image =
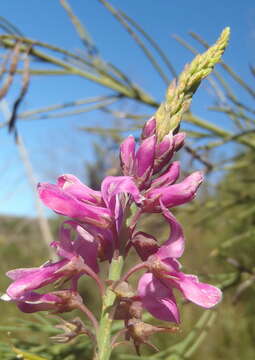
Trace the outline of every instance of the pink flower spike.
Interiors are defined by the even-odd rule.
[[[141,138],[143,140],[155,134],[156,130],[156,119],[157,118],[153,117],[149,119],[145,124],[142,131]]]
[[[177,323],[181,322],[180,321],[180,317],[175,298],[171,289],[167,287],[151,273],[145,273],[140,279],[138,285],[138,294],[141,299],[143,307],[155,317],[160,320],[169,321]]]
[[[133,175],[134,164],[135,160],[135,147],[136,145],[135,140],[133,136],[128,136],[122,143],[120,146],[120,160],[122,171],[125,176],[128,176]]]

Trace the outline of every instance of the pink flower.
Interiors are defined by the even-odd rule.
[[[136,152],[136,145],[134,137],[132,136],[127,137],[120,146],[120,159],[122,171],[125,176],[132,176],[135,182],[138,186],[140,190],[147,189],[149,188],[152,180],[152,175],[157,174],[163,170],[165,166],[169,166],[169,163],[175,152],[181,148],[184,142],[185,134],[181,133],[174,135],[171,133],[165,136],[161,142],[157,142],[156,129],[156,123],[155,118],[152,118],[145,124],[141,138],[141,141]]]
[[[141,138],[143,140],[153,135],[155,135],[156,131],[156,119],[157,118],[153,117],[149,119],[145,124],[142,131]]]
[[[67,222],[63,224],[60,233],[60,242],[53,242],[51,245],[57,249],[57,253],[62,259],[54,263],[49,262],[38,268],[24,268],[12,270],[7,272],[7,276],[13,280],[11,284],[7,289],[5,294],[1,297],[4,300],[17,302],[20,308],[30,312],[54,308],[54,304],[63,305],[66,301],[63,302],[63,295],[61,298],[54,292],[43,294],[37,294],[34,290],[40,289],[61,279],[65,280],[71,280],[71,292],[76,292],[77,286],[77,282],[80,276],[87,273],[98,272],[97,257],[97,245],[92,235],[87,232],[74,222]],[[71,229],[75,229],[76,233],[76,239],[72,240],[71,235]],[[68,292],[70,290],[66,290],[66,295]],[[70,225],[71,228],[65,227]]]
[[[133,136],[129,136],[120,146],[120,158],[122,171],[124,175],[133,177],[136,184],[142,189],[147,186],[146,183],[151,177],[153,170],[155,154],[156,139],[155,135],[151,135],[153,136],[148,137],[141,141],[142,142],[135,153],[135,140]]]
[[[222,296],[221,292],[218,288],[208,284],[199,282],[198,278],[193,275],[185,274],[180,271],[181,266],[176,259],[181,256],[184,250],[184,238],[181,226],[167,209],[163,207],[163,214],[169,223],[171,230],[170,237],[153,255],[148,258],[148,262],[150,271],[141,277],[138,284],[138,293],[145,309],[158,319],[168,321],[180,322],[179,314],[173,291],[173,289],[178,289],[186,299],[196,304],[205,308],[211,308],[220,302]]]
[[[146,199],[143,203],[143,210],[146,212],[160,212],[162,211],[160,203],[164,204],[164,207],[169,208],[184,204],[191,201],[195,196],[198,188],[203,180],[203,174],[198,171],[193,173],[187,177],[181,182],[177,184],[171,184],[175,180],[178,174],[178,168],[173,170],[171,166],[167,173],[163,175],[163,179],[161,179],[164,185],[163,185],[158,188],[151,188],[146,191],[144,195]],[[160,182],[160,178],[158,178],[153,185],[157,184],[157,181]]]
[[[78,308],[78,304],[82,304],[82,299],[79,294],[75,291],[69,290],[62,290],[44,294],[39,294],[35,292],[28,292],[22,301],[17,301],[17,305],[19,309],[23,312],[28,313],[32,313],[40,311],[51,311],[54,313],[59,313],[68,312]]]
[[[156,144],[155,153],[154,166],[154,170],[153,174],[157,174],[158,173],[166,166],[168,166],[170,161],[176,152],[183,146],[185,137],[185,133],[179,133],[175,135],[171,133],[170,133],[164,137],[162,141]]]
[[[170,228],[170,233],[168,239],[160,246],[156,239],[152,236],[143,232],[135,232],[131,240],[132,244],[143,261],[146,261],[151,255],[155,254],[159,255],[161,259],[168,258],[177,258],[181,257],[184,251],[185,241],[183,232],[181,226],[175,217],[168,210],[168,209],[161,204],[162,212],[165,219],[168,223]]]
[[[166,186],[170,186],[170,185],[174,184],[179,177],[180,173],[180,164],[178,161],[174,161],[176,162],[171,163],[161,175],[162,176],[157,177],[151,181],[150,190]]]
[[[158,271],[145,273],[140,279],[138,285],[138,292],[144,308],[155,317],[161,320],[172,321],[178,323],[180,322],[180,318],[178,309],[174,295],[172,290],[175,288],[182,292],[183,296],[188,300],[204,308],[211,308],[220,302],[222,296],[221,292],[218,288],[208,284],[199,282],[198,278],[193,275],[188,275],[179,271],[179,264],[173,259],[167,263],[161,265],[165,267],[165,270],[161,272]]]
[[[102,183],[102,188],[101,192],[93,190],[80,182],[75,176],[67,174],[59,177],[56,185],[45,183],[38,184],[38,189],[39,195],[44,204],[49,207],[57,213],[64,215],[83,223],[94,225],[101,228],[109,228],[116,220],[118,229],[129,195],[137,202],[141,202],[142,198],[136,186],[131,177],[126,176],[114,177],[112,176],[106,177]]]

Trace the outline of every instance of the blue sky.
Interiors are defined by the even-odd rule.
[[[177,34],[194,44],[187,32],[194,31],[201,35],[212,45],[224,27],[230,26],[232,32],[230,45],[223,59],[251,84],[255,81],[249,74],[248,66],[255,63],[254,45],[255,41],[255,2],[250,0],[242,1],[225,0],[221,1],[195,0],[191,1],[161,0],[112,0],[113,5],[123,10],[141,24],[158,42],[168,55],[179,73],[185,64],[192,59],[192,55],[173,39],[172,35]],[[85,161],[92,161],[93,155],[91,148],[92,137],[78,131],[77,127],[82,125],[105,124],[105,119],[102,113],[94,112],[62,119],[19,122],[19,130],[31,155],[32,163],[39,181],[52,180],[58,173],[71,172],[80,176],[84,171]],[[163,98],[166,87],[142,53],[125,31],[97,0],[68,0],[75,12],[88,28],[104,58],[120,67],[159,101]],[[65,12],[57,0],[28,0],[24,1],[10,0],[0,2],[0,14],[18,27],[25,36],[54,44],[75,51],[83,48]],[[1,149],[0,158],[1,175],[0,180],[0,214],[34,215],[33,198],[13,140],[6,131],[1,129],[0,134]],[[109,93],[109,91],[77,77],[58,78],[54,77],[44,79],[38,76],[33,78],[22,109],[29,110],[66,101]],[[204,116],[218,123],[227,121],[224,117],[208,112],[207,108],[210,103],[206,83],[195,97],[192,109],[199,115]],[[10,104],[13,100],[19,84],[16,80],[8,98]]]

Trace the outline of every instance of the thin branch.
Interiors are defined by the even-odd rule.
[[[138,35],[134,32],[120,12],[115,9],[110,3],[105,0],[99,0],[110,12],[120,23],[126,30],[131,36],[143,51],[153,66],[159,74],[160,76],[167,85],[169,84],[169,80],[168,78],[157,61],[152,54],[145,45]]]
[[[93,42],[91,37],[85,28],[82,24],[79,19],[74,13],[67,0],[60,0],[60,3],[67,13],[71,20],[74,26],[76,31],[85,47],[87,48],[90,55],[94,55],[98,53],[98,51],[94,43]]]
[[[19,114],[19,119],[25,119],[38,114],[53,111],[59,110],[64,108],[73,107],[81,105],[89,104],[93,103],[102,102],[109,99],[114,99],[118,98],[118,96],[113,94],[114,95],[105,95],[88,98],[85,98],[72,101],[69,101],[62,104],[57,104],[29,111],[26,111]]]
[[[80,304],[76,307],[78,308],[86,315],[91,322],[95,330],[97,330],[99,326],[98,322],[93,313],[89,310],[85,304]]]
[[[206,144],[207,145],[200,146],[195,149],[198,150],[202,150],[200,149],[206,150],[210,150],[215,147],[221,146],[231,141],[237,140],[247,135],[255,133],[255,129],[248,129],[250,130],[245,130],[241,132],[231,135],[221,140]]]
[[[32,48],[31,54],[37,58],[44,61],[55,65],[67,71],[72,75],[77,75],[85,78],[91,81],[116,91],[125,96],[147,104],[149,105],[156,106],[159,104],[152,98],[140,89],[136,88],[135,89],[131,88],[124,84],[117,82],[117,80],[113,81],[113,79],[105,76],[98,76],[82,69],[56,57],[45,53],[36,49]],[[3,41],[4,46],[12,48],[15,44],[11,41]],[[21,51],[26,51],[26,48],[21,48]]]
[[[29,156],[22,138],[20,135],[17,135],[16,140],[17,147],[20,155],[21,161],[22,161],[27,174],[27,177],[33,191],[35,198],[35,202],[37,213],[37,219],[40,230],[42,234],[43,239],[47,249],[52,259],[56,259],[55,253],[53,253],[52,249],[49,245],[53,240],[53,239],[48,221],[44,214],[44,211],[41,203],[38,197],[37,191],[36,189],[37,185],[37,181],[34,172]],[[6,118],[10,118],[10,111],[8,105],[6,101],[2,100],[1,104],[2,106],[2,110]]]
[[[154,39],[134,20],[129,16],[121,10],[119,10],[119,12],[121,15],[123,17],[143,35],[146,39],[158,53],[161,58],[165,63],[172,75],[176,78],[178,75],[174,68],[174,67],[170,61],[169,60],[165,53]]]
[[[215,125],[210,123],[195,115],[189,112],[189,113],[184,114],[184,120],[198,126],[208,130],[212,132],[214,134],[220,137],[220,138],[227,139],[235,135],[236,134],[232,134],[225,130]],[[249,139],[244,138],[241,136],[237,136],[236,139],[239,143],[247,146],[254,150],[255,148],[255,143],[251,142]]]
[[[188,145],[185,145],[184,148],[192,157],[200,162],[205,166],[207,170],[206,172],[208,173],[212,171],[214,167],[214,165],[207,160],[203,158],[200,154]]]
[[[114,98],[116,99],[110,99],[106,101],[90,106],[85,107],[70,111],[62,112],[54,114],[45,114],[37,116],[32,116],[26,119],[27,120],[40,120],[57,118],[61,118],[70,116],[77,115],[101,109],[114,103],[118,100],[120,99],[118,98]]]

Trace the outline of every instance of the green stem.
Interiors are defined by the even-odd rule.
[[[109,286],[103,298],[102,314],[97,335],[98,350],[95,359],[98,360],[106,360],[110,359],[111,351],[112,351],[111,344],[111,330],[113,319],[114,308],[113,308],[116,298],[116,294],[112,291],[110,286]],[[123,266],[123,259],[121,255],[117,259],[113,259],[110,266],[109,275],[109,281],[116,281],[120,279],[121,274]]]

